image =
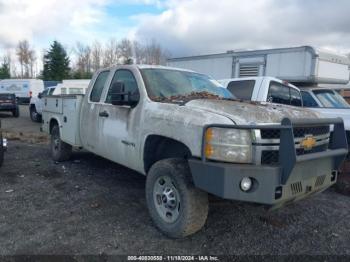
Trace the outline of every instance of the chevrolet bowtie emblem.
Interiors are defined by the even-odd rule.
[[[312,136],[307,136],[301,141],[300,145],[301,143],[302,148],[304,148],[304,150],[311,150],[316,144],[316,139]]]

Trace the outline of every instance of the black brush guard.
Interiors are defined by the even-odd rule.
[[[281,185],[286,185],[289,178],[296,163],[301,162],[330,157],[333,157],[333,169],[338,170],[348,154],[348,145],[343,120],[339,118],[309,119],[294,119],[284,118],[279,125],[226,125],[214,124],[205,126],[202,139],[202,161],[206,162],[207,160],[205,156],[205,135],[208,128],[225,128],[247,130],[260,130],[273,129],[280,130],[279,166],[281,171],[280,179]],[[324,125],[334,125],[333,134],[331,138],[329,149],[325,151],[297,156],[296,151],[293,129],[297,127],[315,127]]]

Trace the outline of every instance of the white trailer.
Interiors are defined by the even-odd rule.
[[[187,69],[210,75],[216,79],[222,79],[248,77],[268,76],[277,78],[291,82],[295,84],[312,85],[324,83],[331,84],[346,84],[349,82],[350,70],[350,61],[347,57],[327,52],[322,51],[310,46],[303,46],[301,47],[285,48],[264,50],[248,51],[229,51],[225,53],[219,54],[197,56],[169,59],[166,64],[169,66]]]

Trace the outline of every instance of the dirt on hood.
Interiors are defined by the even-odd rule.
[[[237,124],[280,123],[283,118],[300,119],[315,119],[320,118],[318,114],[310,110],[286,105],[282,105],[259,102],[250,102],[234,101],[222,99],[219,100],[215,99],[202,99],[200,100],[193,100],[187,103],[186,106],[191,107],[226,116],[231,119]]]

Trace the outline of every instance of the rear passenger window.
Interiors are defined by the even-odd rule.
[[[290,105],[299,107],[302,106],[302,100],[300,92],[296,89],[280,83],[276,82],[271,82],[270,84],[269,91],[267,99],[268,102],[282,104]]]
[[[103,90],[104,87],[110,71],[102,71],[98,76],[95,82],[90,95],[90,101],[93,102],[98,102],[100,101]]]
[[[230,82],[227,88],[236,98],[243,100],[251,100],[255,84],[255,80],[250,80],[248,81],[234,81]]]
[[[285,104],[289,105],[290,103],[290,98],[289,87],[276,82],[271,82],[268,95],[268,102],[281,104]]]
[[[296,106],[301,107],[302,105],[302,100],[301,95],[299,91],[293,88],[290,88],[290,96],[291,102],[289,103],[293,106]]]

